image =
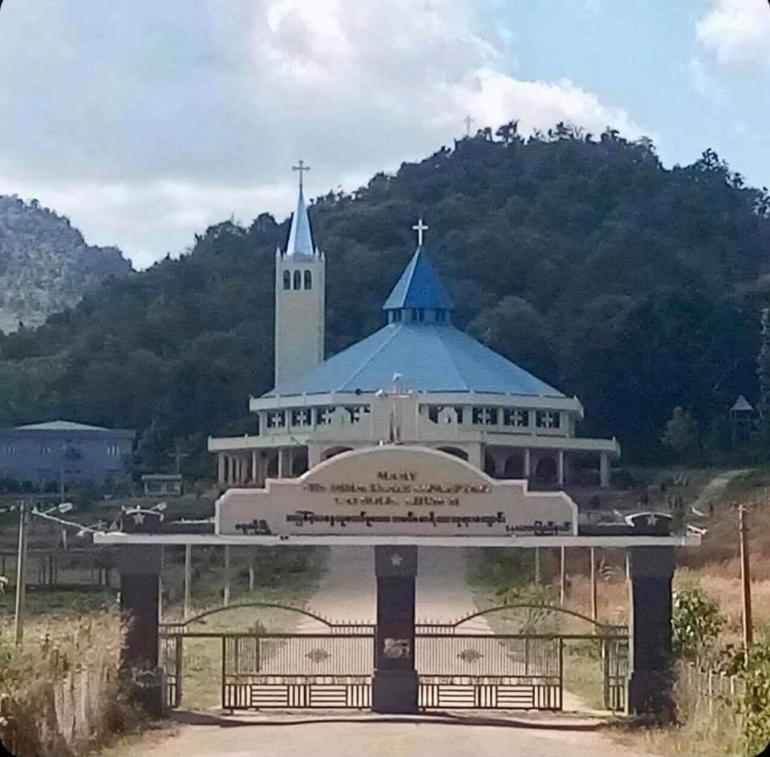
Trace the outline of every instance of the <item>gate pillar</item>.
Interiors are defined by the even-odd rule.
[[[651,716],[658,720],[669,720],[673,714],[672,687],[672,582],[675,565],[673,547],[638,547],[629,549],[630,619],[630,674],[628,682],[627,714]]]
[[[159,636],[159,598],[161,562],[160,547],[148,545],[129,545],[121,547],[119,560],[120,576],[120,613],[126,624],[124,642],[121,652],[121,669],[132,676],[137,687],[136,695],[140,705],[154,714],[159,713],[162,707],[162,683],[158,678]]]
[[[418,549],[413,546],[376,546],[375,551],[375,565],[377,585],[377,625],[375,635],[375,667],[372,682],[372,710],[381,713],[415,713],[418,707],[418,681],[414,657],[415,635],[415,588]]]

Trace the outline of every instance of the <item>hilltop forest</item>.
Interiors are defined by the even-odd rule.
[[[413,224],[420,213],[430,226],[425,247],[456,301],[458,325],[566,393],[580,396],[587,411],[581,433],[618,436],[627,460],[653,459],[662,453],[661,435],[675,407],[682,406],[697,425],[701,449],[718,450],[727,446],[726,412],[740,393],[756,403],[760,395],[756,361],[761,344],[760,312],[770,298],[770,195],[750,186],[710,149],[692,165],[663,168],[649,139],[632,142],[609,130],[595,138],[568,124],[523,139],[513,123],[456,142],[419,162],[403,164],[395,175],[379,174],[358,191],[320,196],[310,210],[315,240],[327,255],[327,352],[336,352],[382,325],[381,304],[414,250]],[[246,227],[231,220],[209,227],[179,259],[166,258],[148,270],[105,282],[73,308],[51,316],[43,326],[0,337],[0,426],[58,417],[138,429],[143,465],[169,466],[169,451],[178,440],[190,453],[186,465],[200,464],[208,433],[243,433],[252,427],[246,400],[272,387],[274,254],[286,241],[289,226],[264,213]]]

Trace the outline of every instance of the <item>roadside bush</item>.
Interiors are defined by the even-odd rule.
[[[695,660],[703,657],[711,651],[727,619],[720,612],[718,603],[699,588],[685,588],[674,593],[672,622],[673,640],[673,652],[678,657],[690,660]]]

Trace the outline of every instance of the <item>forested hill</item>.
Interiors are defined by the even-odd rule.
[[[430,227],[426,247],[457,303],[459,324],[548,382],[583,399],[587,416],[582,432],[617,435],[631,457],[659,444],[664,424],[678,404],[693,411],[708,445],[724,442],[724,413],[740,393],[757,400],[756,357],[760,341],[759,312],[770,294],[770,199],[765,191],[749,188],[710,150],[694,165],[664,170],[647,140],[631,144],[610,131],[595,140],[562,126],[524,141],[510,128],[459,142],[415,164],[404,164],[395,176],[378,175],[354,194],[319,197],[311,211],[315,241],[327,254],[328,351],[335,352],[381,326],[381,304],[415,248],[412,225],[421,213]],[[247,398],[271,388],[273,337],[273,267],[276,246],[285,244],[289,226],[262,213],[247,228],[228,221],[208,229],[188,255],[104,285],[71,310],[52,316],[44,327],[4,337],[0,346],[0,424],[60,417],[143,429],[143,454],[159,465],[174,437],[185,437],[190,448],[203,449],[207,433],[244,432],[248,427]]]
[[[41,324],[47,316],[77,303],[85,292],[107,277],[124,275],[131,270],[131,265],[116,247],[97,247],[87,245],[79,231],[70,225],[69,220],[40,205],[36,200],[27,203],[17,197],[0,195],[0,330],[7,332],[15,330],[22,324],[27,328]]]

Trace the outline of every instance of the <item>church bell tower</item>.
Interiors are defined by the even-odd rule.
[[[300,175],[297,207],[292,219],[290,233],[285,251],[276,250],[275,307],[275,384],[277,389],[314,368],[324,359],[325,319],[325,259],[323,253],[314,246],[308,214],[303,191],[303,173],[311,169],[300,160],[298,166],[293,167]]]

